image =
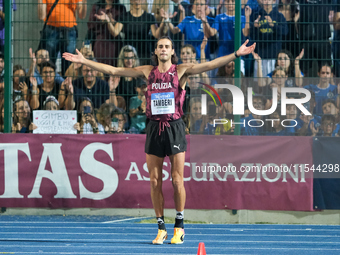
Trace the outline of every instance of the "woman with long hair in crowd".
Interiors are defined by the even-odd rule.
[[[304,52],[304,48],[300,53],[295,59],[290,51],[282,49],[284,50],[280,50],[276,58],[275,67],[281,67],[286,73],[288,78],[285,84],[286,87],[301,87],[303,83],[303,74],[301,71],[299,62],[303,58]],[[259,66],[257,74],[259,87],[263,87],[271,83],[271,79],[273,74],[273,71],[268,74],[267,77],[263,77],[262,68]],[[254,59],[260,64],[262,60],[260,56],[256,53],[253,53]]]
[[[78,121],[74,126],[75,129],[81,134],[105,134],[105,131],[103,125],[97,122],[95,118],[93,103],[90,99],[86,97],[81,100],[81,101],[77,110],[78,116]]]
[[[124,39],[118,41],[122,41],[126,45],[130,45],[136,48],[140,55],[143,64],[149,64],[150,60],[150,56],[152,51],[153,42],[154,38],[160,38],[163,29],[166,23],[162,21],[159,27],[157,27],[155,17],[151,14],[146,12],[142,7],[142,0],[130,0],[130,11],[122,13],[117,18],[111,17],[107,18],[105,13],[102,11],[96,17],[101,20],[104,15],[104,20],[108,23],[109,27],[109,31],[112,37],[115,38],[124,34]]]
[[[29,105],[27,101],[21,98],[14,102],[13,107],[13,118],[12,133],[31,133],[35,128],[36,130],[36,126],[33,122],[32,124],[31,115],[31,110]]]
[[[135,87],[138,85],[136,84],[142,82],[141,80],[137,78],[127,77],[121,77],[119,82],[119,86],[117,87],[117,91],[116,93],[120,96],[124,98],[126,106],[128,106],[125,108],[129,109],[129,101],[132,96],[136,96],[137,94]],[[130,45],[125,45],[120,51],[118,58],[118,62],[117,67],[133,68],[136,67],[140,66],[140,61],[136,48]]]
[[[114,33],[114,23],[119,17],[121,15],[126,12],[125,5],[120,4],[118,0],[100,0],[92,6],[91,12],[89,17],[88,28],[88,32],[86,45],[93,48],[94,56],[98,62],[103,63],[114,66],[118,65],[117,64],[117,57],[119,49],[118,40],[111,34]]]
[[[14,66],[13,67],[13,101],[23,98],[24,100],[28,100],[28,87],[26,79],[26,72],[24,68],[20,65],[16,65]]]
[[[279,66],[273,71],[271,83],[261,88],[262,94],[263,95],[267,98],[267,102],[265,106],[265,109],[269,109],[272,105],[273,91],[272,93],[273,88],[277,88],[277,100],[280,101],[281,99],[281,89],[286,86],[285,85],[287,80],[287,74],[284,68],[283,68]]]
[[[105,103],[101,105],[96,114],[97,119],[99,124],[101,124],[103,127],[106,134],[109,133],[113,133],[113,125],[112,121],[113,111],[117,108],[114,104],[110,103]]]

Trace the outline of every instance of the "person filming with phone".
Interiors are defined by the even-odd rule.
[[[104,129],[105,134],[125,133],[124,132],[124,126],[126,122],[127,118],[126,114],[124,112],[121,108],[117,108],[114,104],[109,103],[105,103],[97,110],[96,115],[98,121],[99,127],[102,125]]]
[[[124,125],[125,125],[127,118],[124,112],[120,108],[116,108],[113,112],[112,114],[111,125],[111,133],[117,134],[121,134],[125,133]]]
[[[74,127],[80,134],[105,134],[104,126],[96,121],[93,107],[93,103],[90,98],[84,97],[80,102],[78,109],[78,121],[81,121],[75,124]]]
[[[22,98],[22,99],[27,101],[28,97],[28,87],[26,79],[26,73],[24,69],[21,65],[15,65],[13,68],[13,101],[14,101],[18,100]]]

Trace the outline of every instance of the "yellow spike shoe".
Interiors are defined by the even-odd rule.
[[[157,237],[151,242],[154,244],[160,245],[164,243],[163,242],[167,239],[167,231],[165,230],[158,229],[158,232]]]
[[[172,239],[171,240],[171,244],[182,244],[184,242],[184,238],[185,234],[184,229],[180,228],[174,228],[174,235]]]

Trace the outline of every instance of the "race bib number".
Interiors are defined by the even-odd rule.
[[[151,111],[152,115],[167,114],[173,114],[175,111],[175,105],[174,92],[166,92],[162,93],[155,93],[151,94]]]

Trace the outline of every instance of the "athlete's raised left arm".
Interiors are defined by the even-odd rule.
[[[185,64],[185,66],[181,67],[183,65],[179,65],[179,68],[184,68],[185,69],[183,73],[185,75],[190,75],[197,74],[218,68],[227,64],[227,63],[236,59],[236,54],[238,57],[242,56],[247,55],[254,51],[256,44],[256,43],[248,47],[246,46],[249,40],[246,40],[246,41],[236,52],[226,56],[220,57],[209,62],[206,62],[198,64],[190,64],[192,65]]]

